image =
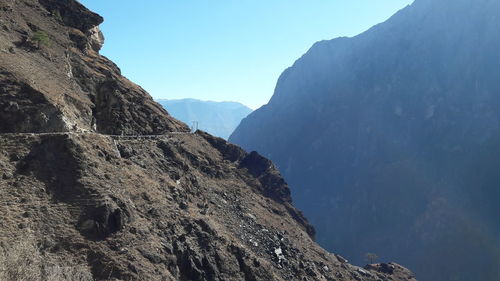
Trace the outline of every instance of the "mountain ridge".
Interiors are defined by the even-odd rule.
[[[499,230],[493,214],[498,213],[495,186],[500,180],[495,171],[500,119],[497,110],[500,85],[498,81],[500,58],[496,50],[500,44],[500,39],[495,30],[499,23],[500,5],[495,1],[430,1],[418,0],[386,21],[355,37],[334,39],[317,43],[279,77],[275,93],[268,104],[250,114],[230,137],[230,141],[250,151],[255,150],[274,161],[291,186],[293,199],[316,227],[318,241],[329,250],[340,251],[357,264],[362,262],[364,252],[374,252],[384,258],[401,260],[415,271],[421,280],[497,280],[500,274],[496,268],[500,261],[500,244],[496,238]]]

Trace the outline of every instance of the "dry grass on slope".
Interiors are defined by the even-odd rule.
[[[73,265],[67,262],[53,262],[41,252],[33,239],[21,239],[9,245],[0,244],[0,281],[93,281],[92,274],[87,266],[79,265]]]

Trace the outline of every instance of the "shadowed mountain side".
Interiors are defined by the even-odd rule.
[[[499,194],[500,175],[497,170],[499,163],[500,107],[500,34],[496,31],[500,23],[500,2],[487,0],[430,1],[416,0],[412,5],[402,10],[387,21],[354,38],[341,38],[316,43],[307,53],[281,75],[271,101],[245,118],[229,139],[249,151],[255,150],[274,161],[291,186],[294,200],[316,227],[318,240],[327,249],[343,253],[354,263],[362,263],[365,252],[374,252],[384,259],[395,259],[410,267],[424,281],[445,280],[483,280],[494,281],[500,279],[500,251]]]

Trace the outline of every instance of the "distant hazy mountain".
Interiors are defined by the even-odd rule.
[[[356,37],[318,42],[301,58],[281,75],[271,101],[244,119],[229,140],[271,158],[278,166],[291,187],[294,200],[316,227],[318,241],[329,249],[343,254],[354,263],[364,263],[364,252],[374,252],[384,260],[396,260],[415,271],[419,280],[426,281],[476,280],[487,281],[500,281],[500,0],[416,0],[412,5],[400,11],[389,20]]]
[[[253,110],[240,103],[234,102],[223,102],[205,101],[193,99],[180,99],[178,100],[157,100],[172,116],[192,126],[193,121],[197,121],[200,129],[213,135],[228,139],[230,135],[243,119]]]

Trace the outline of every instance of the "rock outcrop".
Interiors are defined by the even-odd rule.
[[[270,102],[247,117],[229,140],[250,151],[255,150],[272,160],[280,170],[291,187],[294,201],[305,213],[317,230],[318,242],[329,250],[342,253],[353,263],[362,263],[366,252],[375,253],[384,259],[399,261],[415,271],[420,280],[500,280],[499,172],[500,100],[500,34],[497,30],[500,25],[500,2],[487,0],[416,0],[412,5],[402,10],[387,21],[354,38],[341,38],[317,43],[279,78],[275,93]]]
[[[0,9],[2,9],[2,31],[0,35],[0,83],[1,87],[0,114],[0,132],[41,132],[86,131],[117,135],[156,134],[172,131],[189,131],[187,126],[172,118],[164,118],[169,115],[143,89],[121,76],[119,68],[106,58],[97,53],[104,40],[97,26],[104,20],[100,16],[88,10],[76,1],[43,0],[38,3],[20,1],[2,1]]]
[[[44,258],[55,263],[65,261],[88,268],[95,280],[221,280],[395,280],[415,280],[409,271],[395,264],[392,274],[353,266],[320,248],[311,237],[315,232],[299,210],[293,207],[288,186],[270,161],[255,153],[248,154],[238,147],[202,132],[191,134],[186,125],[174,119],[143,90],[120,75],[118,67],[98,53],[103,38],[97,28],[103,19],[73,0],[0,1],[0,249],[30,237],[37,245],[27,249],[40,249]],[[3,263],[0,267],[0,279],[5,269]]]

